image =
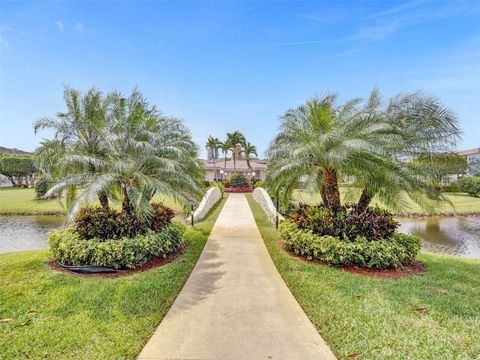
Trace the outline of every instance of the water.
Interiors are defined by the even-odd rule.
[[[65,221],[65,217],[61,216],[6,216],[0,215],[0,253],[18,251],[38,249],[44,249],[48,248],[48,239],[47,235],[50,230],[62,227]]]
[[[423,239],[422,245],[422,249],[426,251],[448,254],[472,258],[480,258],[480,217],[468,217],[456,216],[454,217],[411,218],[401,218],[397,219],[401,224],[399,231],[409,234],[417,235]]]

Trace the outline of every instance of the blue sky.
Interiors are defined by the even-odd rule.
[[[93,85],[106,92],[115,89],[127,93],[136,86],[165,113],[184,118],[196,141],[203,149],[208,134],[223,137],[227,131],[240,130],[263,152],[277,129],[279,115],[311,96],[331,91],[339,92],[342,99],[367,95],[376,86],[387,97],[399,92],[419,89],[438,97],[458,114],[464,133],[460,148],[480,147],[480,1],[318,1],[302,2],[268,1],[218,2],[112,1],[55,1],[27,2],[2,0],[0,6],[1,81],[0,86],[0,145],[33,150],[44,135],[34,136],[31,125],[36,118],[63,110],[62,90],[64,83],[83,90]]]

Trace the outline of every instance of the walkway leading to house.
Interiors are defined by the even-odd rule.
[[[192,273],[169,311],[141,353],[138,359],[289,359],[336,359],[332,353],[304,313],[276,270],[262,239],[244,194],[230,194],[216,222],[204,249]]]

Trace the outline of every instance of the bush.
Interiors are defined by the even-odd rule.
[[[253,191],[253,187],[251,186],[244,186],[240,187],[227,187],[225,188],[225,192],[232,193],[242,193],[251,192]]]
[[[49,189],[53,184],[52,181],[49,180],[43,177],[42,177],[35,181],[35,189],[36,199],[43,199],[44,196]],[[52,199],[56,197],[57,196],[53,195],[48,198]]]
[[[170,223],[174,216],[173,210],[158,203],[152,203],[153,212],[149,218],[141,220],[132,214],[127,216],[113,209],[91,206],[83,208],[75,218],[74,223],[75,230],[79,235],[81,239],[87,240],[95,238],[98,240],[117,239],[121,239],[125,237],[134,237],[137,235],[146,233],[149,230],[159,232]]]
[[[133,268],[141,265],[153,257],[164,257],[178,250],[183,244],[182,238],[184,229],[181,225],[171,224],[163,229],[162,231],[157,233],[150,230],[144,234],[132,238],[127,237],[120,240],[114,239],[105,240],[99,239],[82,240],[79,233],[72,227],[65,229],[52,231],[49,235],[49,246],[54,259],[65,265],[88,265],[108,267],[116,269],[122,269]]]
[[[233,187],[244,187],[249,185],[248,181],[246,177],[246,176],[241,173],[234,173],[231,175],[230,182],[230,186]]]
[[[285,243],[286,249],[297,255],[303,256],[311,260],[314,259],[323,261],[332,266],[346,265],[380,269],[393,268],[407,265],[413,261],[419,252],[421,244],[421,240],[417,237],[399,233],[395,233],[391,238],[380,241],[369,241],[364,237],[358,236],[354,241],[350,241],[329,235],[323,236],[319,236],[315,234],[310,230],[300,229],[293,221],[285,221],[280,224],[280,232]]]
[[[441,191],[442,192],[460,192],[460,188],[458,183],[450,183],[452,184],[448,184],[436,186],[437,190]]]
[[[399,223],[393,219],[393,215],[389,212],[380,208],[369,208],[363,212],[358,212],[356,205],[350,205],[342,206],[340,210],[335,213],[323,205],[313,206],[306,204],[301,204],[296,208],[289,207],[286,215],[291,220],[297,224],[299,228],[312,231],[315,234],[322,236],[331,236],[343,238],[353,241],[359,236],[364,237],[370,241],[382,240],[390,238],[394,233]]]
[[[265,184],[265,180],[260,180],[255,183],[255,187],[258,187],[256,188],[260,187],[265,188],[266,182]]]
[[[479,197],[480,195],[480,177],[468,177],[470,178],[465,178],[460,181],[459,184],[460,190],[467,193],[471,196],[475,197]]]
[[[229,187],[230,185],[230,180],[229,179],[225,179],[224,181],[223,179],[223,183],[225,187]]]

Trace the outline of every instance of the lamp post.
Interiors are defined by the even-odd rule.
[[[194,202],[192,201],[190,202],[191,208],[191,225],[193,228],[194,224]]]
[[[220,171],[221,178],[221,182],[223,183],[223,179],[224,171],[222,168]]]

